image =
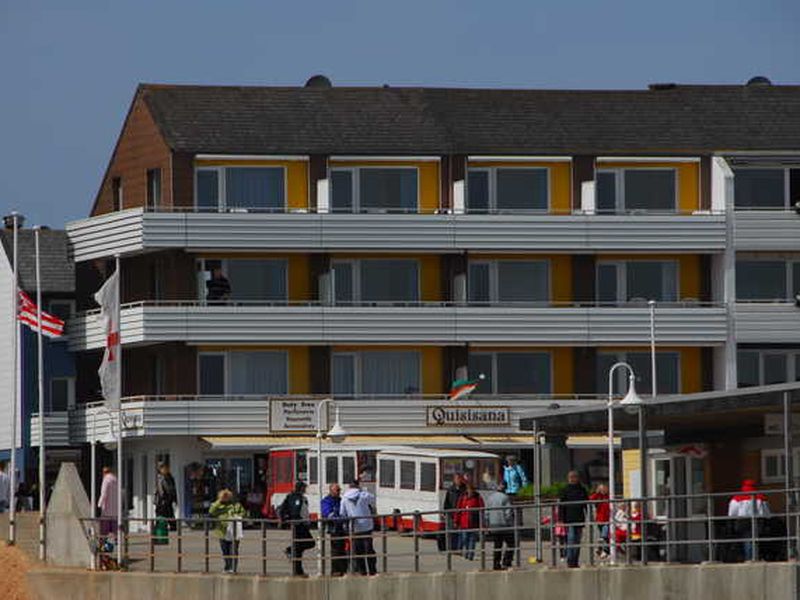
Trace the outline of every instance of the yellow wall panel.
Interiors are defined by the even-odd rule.
[[[310,259],[309,255],[301,254],[293,254],[288,256],[289,276],[288,292],[290,301],[308,301],[312,300],[311,296],[310,265]]]
[[[425,394],[442,394],[448,391],[443,389],[444,374],[443,355],[443,349],[440,347],[424,347],[421,349],[422,371],[422,392]]]
[[[573,349],[569,347],[555,347],[551,349],[551,355],[553,375],[553,394],[572,394],[574,389],[573,387],[574,377]]]

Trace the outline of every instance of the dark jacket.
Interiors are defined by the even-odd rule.
[[[563,523],[579,525],[585,523],[588,494],[585,488],[580,484],[568,484],[562,491],[560,495],[560,503],[570,503],[559,506],[559,511],[560,519]]]
[[[206,281],[207,295],[207,300],[216,300],[225,299],[230,296],[231,288],[228,279],[224,277],[218,277],[212,278]]]
[[[446,492],[443,504],[443,510],[448,510],[457,508],[459,499],[464,492],[466,486],[459,486],[451,485]]]
[[[304,494],[296,492],[292,492],[286,496],[283,502],[278,509],[278,514],[281,520],[286,521],[306,521],[308,518],[308,501]]]
[[[155,500],[156,506],[162,506],[171,507],[173,503],[177,503],[177,495],[174,477],[170,474],[164,475],[162,473],[158,473],[156,479]]]
[[[328,495],[321,500],[321,514],[322,518],[328,521],[326,525],[327,532],[332,535],[345,535],[344,521],[340,519],[340,514],[341,498]]]

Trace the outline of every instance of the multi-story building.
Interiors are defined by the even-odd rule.
[[[655,85],[644,91],[567,91],[336,87],[317,76],[300,88],[141,85],[135,95],[88,219],[69,224],[82,313],[71,323],[70,347],[79,353],[78,399],[99,400],[95,376],[105,338],[89,298],[121,256],[123,372],[128,500],[139,514],[150,505],[155,461],[168,456],[180,476],[202,463],[239,476],[239,487],[264,486],[263,453],[270,447],[314,438],[316,398],[333,396],[352,439],[366,444],[399,443],[517,448],[528,443],[515,435],[520,411],[536,404],[586,400],[607,390],[607,367],[623,357],[635,367],[642,393],[650,392],[649,300],[656,300],[657,380],[659,393],[686,393],[735,387],[737,383],[794,376],[800,332],[793,296],[800,281],[790,253],[800,251],[800,219],[793,209],[799,180],[800,89],[755,80],[744,86]],[[110,439],[107,420],[99,406],[87,403],[73,415],[74,440]],[[486,375],[474,396],[452,403],[445,398],[454,377]],[[213,297],[222,276],[231,285],[228,298]],[[572,456],[588,463],[598,458],[595,449]]]
[[[75,386],[76,378],[74,354],[68,350],[67,336],[53,339],[45,337],[43,341],[45,428],[47,451],[46,473],[51,484],[62,460],[76,461],[80,459],[81,449],[71,444],[68,429],[68,414],[75,406]],[[13,358],[16,297],[13,292],[13,231],[5,228],[0,233],[0,328],[0,397],[4,418],[0,420],[0,460],[10,460],[12,433],[11,409],[14,395]],[[21,482],[36,481],[39,440],[37,341],[36,334],[26,327],[21,325],[19,357],[19,407],[17,424],[16,465]],[[68,240],[65,232],[43,228],[40,232],[40,246],[43,310],[67,321],[75,312],[75,287],[74,264],[68,254]],[[19,288],[35,300],[36,287],[34,231],[28,228],[18,229],[18,266]]]

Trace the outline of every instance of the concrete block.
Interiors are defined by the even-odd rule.
[[[51,565],[90,568],[92,560],[91,551],[83,525],[80,520],[91,517],[90,503],[74,463],[63,463],[61,467],[46,510],[46,562]]]

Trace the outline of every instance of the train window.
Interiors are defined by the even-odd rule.
[[[350,456],[342,457],[342,484],[348,484],[356,479],[355,466],[355,459]]]
[[[477,483],[480,489],[486,489],[499,480],[498,467],[498,461],[495,459],[478,459],[478,476]]]
[[[333,482],[339,483],[338,463],[338,457],[334,456],[330,456],[325,458],[325,473],[326,481],[328,484],[335,483]]]
[[[376,479],[376,452],[357,452],[358,464],[358,478],[363,483],[375,483]]]
[[[416,463],[412,461],[406,461],[400,460],[400,488],[412,490],[416,488]]]
[[[432,463],[424,462],[420,464],[420,491],[435,492],[437,488],[436,473],[436,463]]]
[[[396,479],[395,470],[395,460],[386,460],[384,459],[379,461],[379,474],[380,480],[379,484],[381,488],[394,488]]]
[[[309,484],[316,484],[318,475],[318,456],[308,456],[309,476]]]
[[[297,480],[308,481],[308,477],[309,475],[308,470],[307,457],[307,453],[303,451],[296,452],[296,466],[295,471]]]
[[[276,456],[273,458],[274,462],[275,483],[293,483],[293,473],[292,464],[293,460],[291,456]]]

